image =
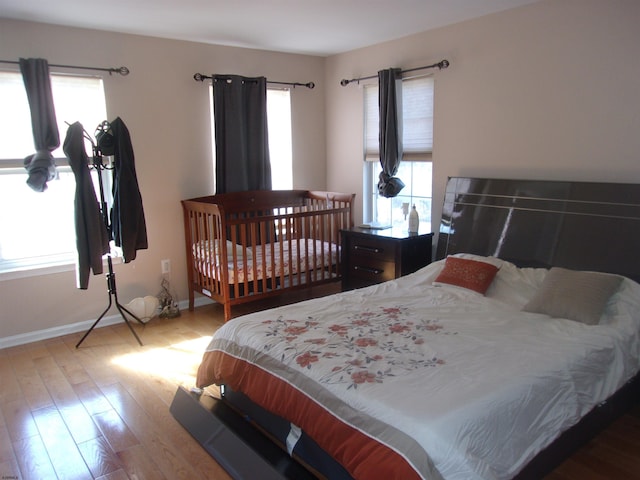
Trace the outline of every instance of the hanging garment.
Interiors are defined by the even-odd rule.
[[[119,117],[110,123],[113,136],[114,160],[115,175],[113,189],[113,204],[111,214],[111,225],[113,238],[116,245],[122,248],[123,252],[124,262],[128,263],[136,258],[137,250],[148,248],[146,225],[141,195],[139,190],[135,167],[135,160],[129,130]]]
[[[85,150],[83,132],[83,127],[78,121],[68,128],[63,148],[75,177],[76,185],[74,204],[75,211],[76,243],[78,255],[76,270],[77,287],[81,289],[88,289],[90,270],[95,274],[103,273],[103,255],[109,252],[109,239],[104,219],[101,214],[99,205],[89,170],[88,157]]]

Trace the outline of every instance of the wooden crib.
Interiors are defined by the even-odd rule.
[[[300,190],[261,190],[212,195],[182,201],[184,220],[189,291],[189,309],[194,310],[195,291],[223,304],[225,321],[231,319],[231,306],[298,289],[307,288],[341,279],[340,230],[353,226],[352,204],[356,194]]]

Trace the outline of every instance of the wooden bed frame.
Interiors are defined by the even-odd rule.
[[[307,288],[341,279],[340,230],[353,226],[352,205],[355,195],[333,192],[298,190],[281,191],[275,190],[227,193],[190,199],[182,201],[184,220],[189,296],[189,309],[194,310],[195,291],[223,304],[225,321],[231,319],[231,306],[283,293],[290,290]]]
[[[584,182],[559,182],[455,177],[448,180],[437,247],[436,260],[461,252],[497,256],[521,266],[549,267],[553,266],[618,273],[640,281],[640,255],[634,253],[640,244],[640,185]],[[172,415],[236,478],[250,478],[256,471],[250,469],[264,461],[270,465],[273,478],[298,478],[287,469],[297,468],[284,452],[281,456],[266,455],[267,450],[252,444],[257,431],[247,431],[233,425],[237,418],[225,404],[229,405],[261,430],[269,430],[269,437],[281,446],[288,430],[288,422],[261,409],[241,394],[227,390],[222,402],[179,388],[171,408]],[[578,423],[535,457],[516,477],[520,480],[542,478],[612,421],[640,400],[640,372],[610,398],[596,407]],[[308,444],[309,458],[297,459],[319,478],[350,478],[341,474],[339,465],[316,454],[311,439]],[[233,462],[234,454],[225,453],[223,438],[234,438],[234,448],[241,452],[243,462]]]

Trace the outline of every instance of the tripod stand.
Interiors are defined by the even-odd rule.
[[[131,324],[125,313],[130,316],[143,326],[145,324],[139,318],[119,302],[117,294],[116,280],[111,255],[107,253],[108,272],[106,275],[108,295],[108,305],[97,319],[76,345],[77,349],[109,310],[114,303],[117,309],[140,346],[144,346]],[[103,181],[102,176],[102,171],[108,169],[102,159],[102,153],[99,148],[92,141],[93,149],[93,165],[97,172],[99,187],[102,218],[108,233],[108,237],[112,238],[112,230],[105,198]]]

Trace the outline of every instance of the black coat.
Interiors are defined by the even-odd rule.
[[[123,121],[119,117],[110,123],[114,141],[114,164],[115,168],[113,190],[113,204],[111,214],[111,221],[112,235],[116,245],[122,247],[125,264],[135,259],[137,250],[148,248],[146,225],[141,195],[139,190],[135,167],[134,153],[129,132]]]
[[[90,174],[87,155],[85,150],[83,134],[84,128],[78,121],[68,128],[63,148],[75,177],[76,187],[74,201],[75,213],[76,241],[78,260],[76,271],[77,285],[79,289],[88,289],[90,270],[95,274],[103,274],[103,255],[110,251],[108,233],[100,208]]]

